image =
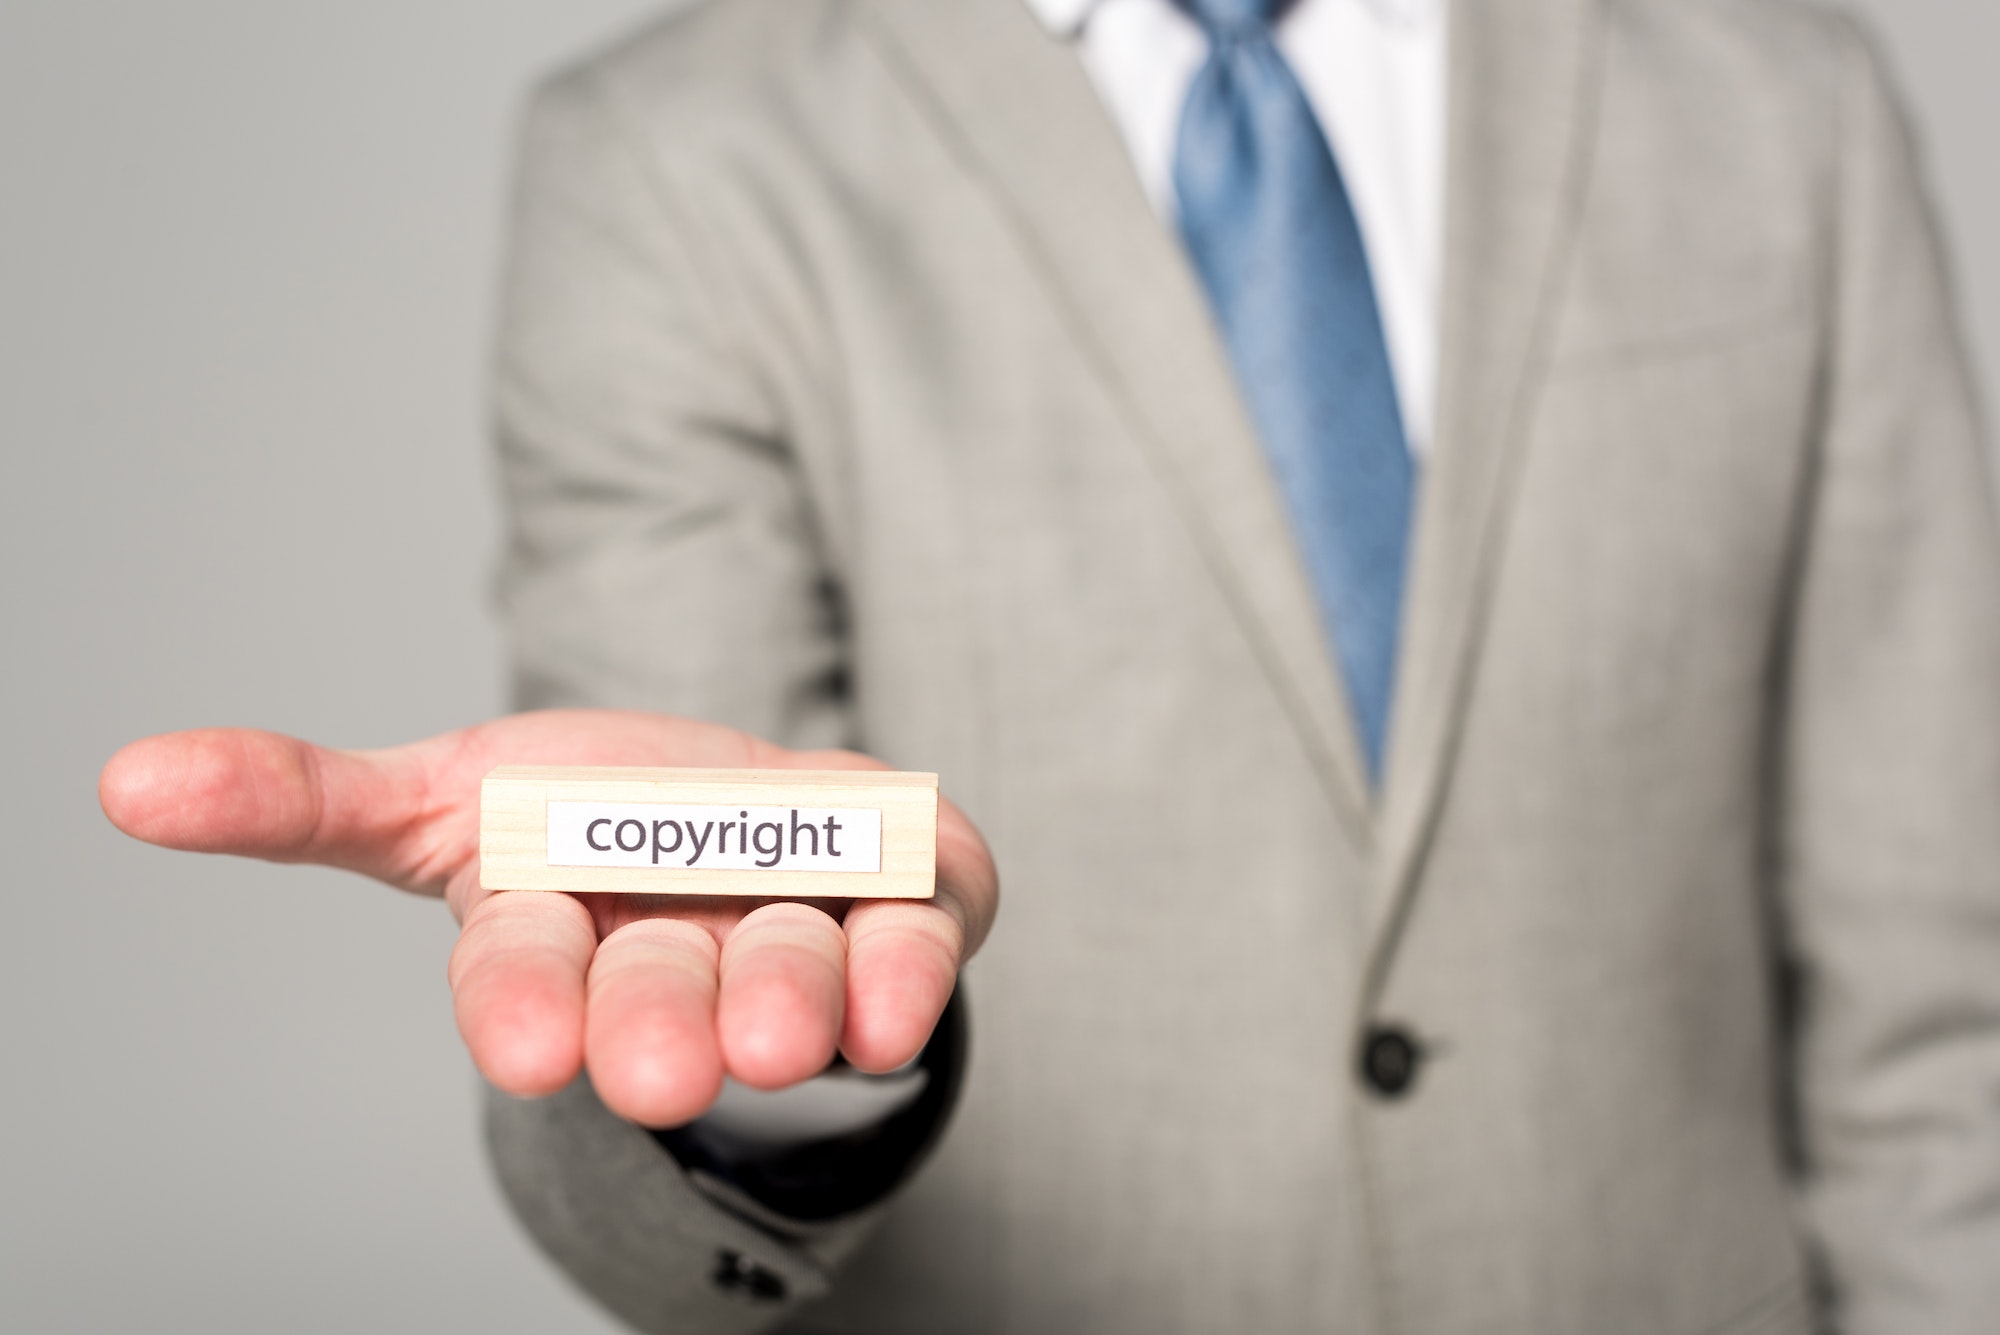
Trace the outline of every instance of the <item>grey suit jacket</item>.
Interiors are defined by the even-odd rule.
[[[883,1211],[805,1231],[688,1176],[580,1086],[546,1103],[495,1102],[489,1130],[503,1182],[530,1230],[600,1301],[643,1329],[1084,1332],[1342,1331],[1374,1335],[1791,1335],[1824,1320],[1853,1335],[2000,1329],[2000,551],[1963,361],[1909,147],[1876,60],[1844,19],[1780,0],[1459,0],[1454,9],[1441,421],[1423,487],[1386,779],[1373,797],[1282,509],[1187,261],[1151,212],[1083,73],[1011,0],[722,0],[657,25],[547,85],[529,116],[497,379],[512,534],[503,590],[522,702],[641,706],[726,720],[790,744],[849,743],[943,779],[993,841],[1006,888],[997,930],[968,973],[973,1058],[942,1150]],[[1355,1075],[1358,1036],[1393,1022],[1424,1054],[1404,1097],[1378,1098]],[[771,1268],[790,1297],[766,1302],[709,1283],[721,1248]]]

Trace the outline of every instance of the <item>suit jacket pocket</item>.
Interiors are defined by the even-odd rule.
[[[1811,311],[1806,282],[1795,266],[1774,263],[1719,266],[1700,274],[1677,274],[1667,267],[1646,275],[1623,274],[1617,283],[1586,279],[1575,284],[1558,318],[1551,358],[1551,370],[1592,369],[1710,350],[1806,325]]]

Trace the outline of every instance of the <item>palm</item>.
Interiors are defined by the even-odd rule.
[[[269,733],[215,730],[167,735],[127,746],[106,766],[99,791],[108,815],[129,834],[170,847],[345,867],[416,893],[443,896],[463,927],[449,970],[459,1028],[479,1068],[499,1087],[522,1096],[552,1092],[585,1067],[612,1110],[649,1125],[671,1125],[699,1115],[713,1099],[725,1072],[758,1087],[779,1087],[816,1074],[839,1049],[864,1070],[890,1069],[916,1055],[948,1000],[957,970],[990,926],[998,898],[994,867],[976,830],[948,801],[940,804],[937,897],[931,901],[794,902],[678,897],[488,893],[478,885],[479,782],[501,763],[787,768],[869,767],[878,763],[848,752],[790,752],[734,730],[655,714],[565,710],[512,716],[405,747],[365,754],[328,751]]]

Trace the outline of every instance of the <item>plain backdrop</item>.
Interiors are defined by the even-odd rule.
[[[614,34],[654,6],[639,0],[173,0],[0,0],[0,578],[6,631],[0,711],[0,909],[0,1328],[10,1332],[591,1331],[611,1328],[536,1256],[503,1209],[477,1146],[474,1076],[453,1032],[443,968],[454,930],[444,909],[340,874],[165,853],[123,840],[96,807],[96,769],[127,738],[215,722],[271,727],[350,747],[391,743],[478,720],[503,706],[488,592],[498,529],[481,385],[514,114],[535,74]],[[1875,0],[1863,5],[1884,37],[1923,130],[1985,385],[2000,383],[2000,190],[1990,129],[2000,118],[1991,54],[2000,12],[1969,0]]]

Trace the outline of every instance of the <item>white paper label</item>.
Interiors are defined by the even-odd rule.
[[[825,809],[552,801],[548,802],[547,859],[549,866],[642,867],[751,871],[880,872],[882,811],[875,809]]]

